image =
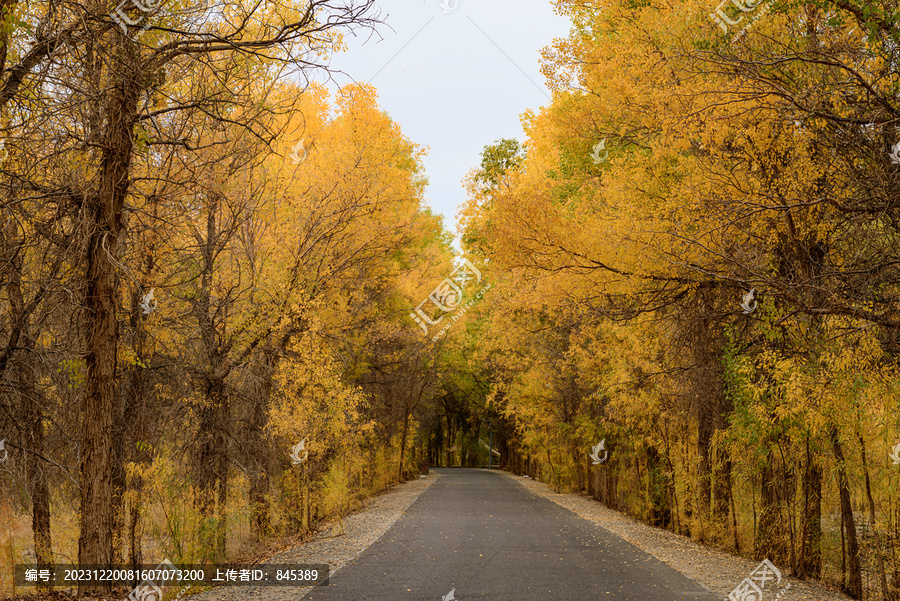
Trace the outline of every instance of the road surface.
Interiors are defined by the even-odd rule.
[[[312,601],[427,601],[488,599],[492,601],[723,601],[720,597],[629,543],[552,502],[531,494],[511,479],[485,470],[441,469],[441,477],[423,493],[378,541],[332,576],[329,586],[313,588],[305,599]]]

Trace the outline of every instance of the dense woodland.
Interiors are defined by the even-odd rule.
[[[379,30],[381,17],[373,0],[165,1],[146,14],[132,6],[128,26],[109,17],[118,4],[101,0],[0,1],[0,588],[8,595],[14,563],[140,564],[222,562],[352,511],[366,498],[431,466],[486,466],[491,438],[502,467],[593,498],[643,521],[749,557],[769,559],[790,575],[833,583],[855,599],[900,600],[900,5],[889,0],[782,0],[721,4],[733,25],[717,25],[710,0],[555,0],[557,10],[572,21],[571,34],[543,51],[542,68],[554,99],[522,116],[526,138],[491,140],[465,180],[469,199],[460,212],[460,254],[445,223],[428,209],[422,148],[380,107],[372,85],[343,86],[335,95],[308,81],[353,32]],[[603,440],[607,460],[595,465],[588,452]],[[453,279],[469,265],[478,277]]]

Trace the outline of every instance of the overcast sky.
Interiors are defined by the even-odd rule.
[[[495,140],[507,137],[524,138],[518,116],[527,108],[535,109],[549,102],[549,93],[539,69],[540,51],[557,37],[568,35],[568,21],[555,14],[549,0],[377,0],[385,23],[371,39],[348,37],[349,51],[334,57],[331,66],[348,74],[335,76],[336,85],[353,81],[372,83],[378,90],[379,102],[412,141],[428,148],[425,165],[430,184],[426,196],[431,207],[445,217],[445,223],[455,235],[456,211],[466,197],[461,182],[469,169],[478,165],[481,149]]]

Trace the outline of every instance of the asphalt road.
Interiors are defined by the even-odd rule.
[[[333,574],[329,585],[312,589],[305,599],[317,601],[410,601],[417,600],[442,601],[454,588],[453,600],[487,599],[494,601],[723,601],[696,583],[624,540],[548,500],[533,495],[507,477],[484,470],[442,469],[440,478],[422,494],[380,539],[354,560]]]

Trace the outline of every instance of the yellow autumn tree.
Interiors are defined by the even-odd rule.
[[[892,210],[888,128],[895,76],[887,66],[888,9],[862,13],[842,3],[768,5],[750,29],[722,31],[708,16],[717,9],[702,2],[557,2],[559,10],[573,20],[572,34],[545,52],[545,72],[555,93],[551,106],[524,115],[524,155],[495,174],[485,162],[470,180],[470,201],[463,214],[464,240],[513,277],[492,297],[490,330],[480,341],[484,358],[497,366],[496,394],[517,426],[528,460],[561,486],[585,487],[609,504],[696,537],[791,563],[799,574],[825,576],[861,596],[860,563],[851,507],[855,495],[877,532],[873,564],[884,596],[892,594],[885,578],[888,554],[879,530],[896,528],[889,510],[891,482],[871,453],[896,435],[896,426],[870,428],[887,420],[892,407],[861,403],[860,395],[891,389],[895,378],[896,282],[893,263],[895,230],[884,214]],[[838,505],[850,549],[834,548],[822,518],[827,502]],[[586,453],[603,435],[611,456],[603,467],[590,466]],[[822,475],[833,464],[839,479],[829,488]],[[849,555],[849,574],[835,571]]]

